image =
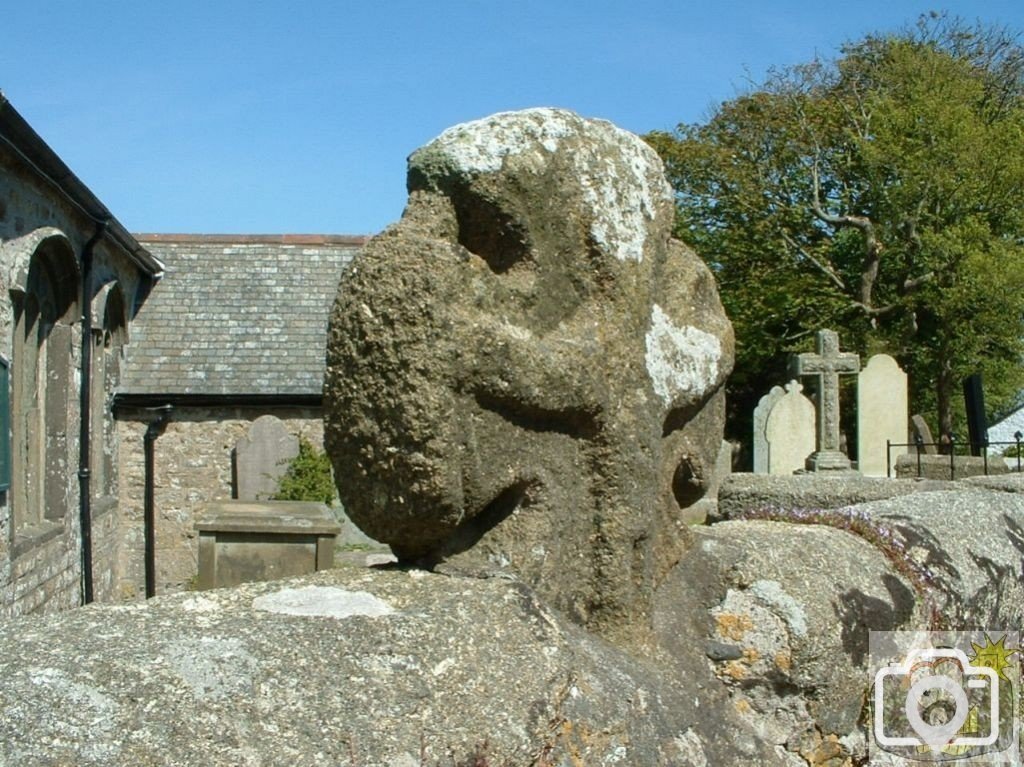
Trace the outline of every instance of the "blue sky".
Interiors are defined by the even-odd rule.
[[[0,16],[4,31],[0,45],[0,89],[37,131],[132,232],[370,234],[399,218],[405,199],[405,157],[448,126],[499,111],[536,106],[566,107],[640,133],[704,119],[713,105],[731,97],[773,65],[783,66],[833,54],[842,42],[905,25],[930,9],[945,9],[964,18],[1024,28],[1022,0],[923,2],[773,0],[769,2],[630,0],[563,1],[303,0],[49,1],[9,3]]]

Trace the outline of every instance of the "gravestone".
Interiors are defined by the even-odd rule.
[[[923,415],[916,414],[911,417],[911,423],[912,437],[915,444],[919,442],[923,444],[923,453],[930,455],[938,455],[938,449],[929,426]]]
[[[325,388],[325,440],[349,519],[375,539],[390,545],[400,561],[478,572],[508,571],[584,625],[625,644],[646,628],[654,589],[693,539],[683,520],[687,510],[711,495],[724,425],[724,383],[733,365],[734,339],[710,270],[693,251],[672,237],[674,198],[658,155],[639,138],[608,123],[554,108],[497,114],[449,129],[409,157],[409,198],[401,220],[368,242],[343,276],[329,326]]]
[[[793,358],[792,368],[795,375],[801,377],[813,377],[818,380],[817,393],[817,450],[807,459],[806,468],[813,471],[851,470],[849,458],[841,451],[840,441],[839,374],[855,374],[860,371],[859,355],[840,352],[838,334],[828,329],[818,331],[816,339],[816,352],[798,354]]]
[[[785,395],[785,390],[779,386],[773,386],[768,393],[761,397],[754,410],[753,417],[753,473],[769,473],[769,445],[765,430],[766,423],[773,406]]]
[[[893,443],[905,443],[907,438],[909,410],[907,376],[893,357],[885,354],[879,354],[871,357],[858,377],[857,399],[858,471],[867,476],[888,476],[889,468],[898,456],[907,452],[907,448],[893,448],[887,457],[887,441]]]
[[[237,499],[245,501],[258,501],[269,500],[277,493],[280,479],[287,470],[289,462],[297,456],[299,451],[299,439],[287,431],[282,421],[275,416],[265,415],[255,420],[246,435],[235,446],[235,460]]]
[[[795,380],[786,385],[786,392],[774,405],[767,418],[765,430],[768,446],[768,474],[787,475],[804,469],[808,458],[815,451],[815,407],[802,392],[802,386]]]

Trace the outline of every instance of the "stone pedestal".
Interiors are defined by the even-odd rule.
[[[805,464],[807,471],[853,471],[851,462],[847,456],[840,451],[834,450],[819,450],[808,457]]]
[[[322,503],[296,502],[270,502],[216,501],[200,507],[195,526],[199,534],[199,565],[198,588],[202,590],[237,585],[244,582],[274,580],[330,568],[333,564],[334,542],[341,528],[330,509]]]

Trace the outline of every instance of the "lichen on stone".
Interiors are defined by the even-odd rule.
[[[718,338],[712,334],[691,326],[677,327],[661,307],[656,304],[652,308],[650,329],[646,336],[646,365],[656,394],[669,405],[682,395],[692,397],[701,395],[715,384],[719,376],[719,365],[722,355],[722,347]]]

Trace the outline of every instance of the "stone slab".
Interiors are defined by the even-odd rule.
[[[336,535],[340,533],[341,527],[332,511],[325,504],[314,502],[292,501],[255,502],[245,501],[222,500],[210,502],[202,506],[196,515],[195,528],[201,532],[219,532]]]
[[[899,478],[909,478],[920,477],[930,479],[960,480],[965,478],[988,475],[1001,475],[1008,474],[1010,470],[1005,461],[999,457],[989,457],[987,461],[983,457],[963,456],[955,456],[951,469],[950,457],[946,455],[908,454],[899,456],[895,464],[895,475]]]
[[[770,413],[774,405],[784,396],[785,392],[781,386],[773,386],[758,402],[753,414],[753,472],[758,473],[768,473],[769,461],[769,445],[765,431],[765,426]]]
[[[186,764],[208,767],[406,767],[464,765],[688,765],[769,764],[770,749],[756,744],[737,715],[707,695],[698,704],[692,691],[650,657],[631,656],[584,632],[542,602],[520,582],[504,579],[459,578],[412,571],[342,568],[284,582],[247,584],[233,589],[158,597],[142,604],[91,607],[52,616],[0,622],[0,764],[22,767],[179,767]],[[701,657],[694,655],[695,672],[703,685],[715,682]]]
[[[924,444],[923,449],[925,454],[934,455],[938,454],[938,449],[927,422],[922,415],[916,414],[911,417],[911,422],[913,441],[917,442],[916,438],[919,437]]]
[[[871,357],[863,370],[859,373],[857,386],[858,470],[866,476],[885,477],[897,456],[907,452],[907,448],[893,448],[887,457],[887,443],[901,444],[907,442],[909,406],[907,376],[893,357],[882,353]]]
[[[954,488],[957,483],[927,479],[893,479],[865,477],[853,471],[826,475],[810,473],[784,476],[760,475],[749,473],[734,473],[723,483],[718,496],[718,519],[734,519],[747,511],[765,508],[836,509],[859,503],[884,499],[916,493]]]
[[[795,381],[786,384],[786,393],[774,403],[765,424],[765,434],[768,445],[768,474],[789,474],[804,470],[807,460],[815,450],[816,443],[815,426],[815,409],[813,404],[802,392],[802,386]]]
[[[696,530],[697,540],[659,591],[657,625],[663,646],[673,655],[684,655],[693,643],[702,648],[735,709],[743,712],[762,738],[782,746],[773,765],[867,765],[865,716],[871,676],[868,666],[869,630],[916,630],[928,627],[1016,629],[1024,618],[1021,560],[1024,499],[1019,493],[987,491],[964,483],[950,484],[951,490],[911,493],[820,514],[818,524],[807,523],[815,515],[778,513],[771,521],[735,520]],[[862,477],[864,487],[909,486],[926,484]],[[814,719],[815,737],[793,736],[809,712]],[[770,484],[793,485],[809,477],[759,477]],[[800,759],[782,749],[799,750]]]

